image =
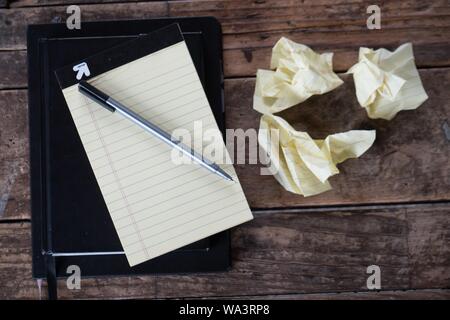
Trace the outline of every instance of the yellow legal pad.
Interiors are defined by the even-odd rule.
[[[106,110],[79,93],[77,83],[62,90],[98,183],[130,265],[133,266],[252,219],[252,215],[233,166],[229,164],[221,165],[222,169],[232,176],[235,182],[226,181],[195,164],[175,164],[171,158],[172,148],[120,115]],[[193,135],[194,122],[201,121],[204,130],[213,129],[219,130],[201,83],[184,40],[88,79],[90,83],[169,133],[180,127],[186,129]],[[224,143],[220,140],[221,147],[226,151]]]

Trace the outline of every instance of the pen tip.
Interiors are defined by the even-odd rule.
[[[226,172],[216,165],[214,165],[214,173],[215,173],[224,179],[228,181],[235,182],[232,177],[231,175],[230,175]]]
[[[220,174],[223,178],[229,181],[234,182],[235,182],[232,177],[228,174],[226,172],[222,171]]]

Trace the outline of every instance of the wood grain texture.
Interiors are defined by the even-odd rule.
[[[333,67],[335,71],[342,72],[346,71],[357,62],[359,47],[386,48],[393,51],[400,45],[407,42],[413,43],[417,67],[429,67],[448,66],[450,62],[450,46],[439,36],[432,36],[426,31],[431,29],[412,31],[383,29],[371,35],[366,29],[358,32],[336,33],[325,31],[311,31],[303,30],[290,33],[280,32],[271,35],[269,43],[266,47],[252,47],[252,39],[243,40],[247,47],[225,49],[223,53],[224,57],[224,69],[226,77],[242,77],[255,75],[257,69],[268,69],[272,48],[279,38],[285,36],[294,41],[308,45],[317,52],[334,52]],[[254,41],[258,41],[258,36],[250,36]],[[225,35],[224,43],[231,40]],[[336,26],[330,29],[337,30]]]
[[[309,212],[304,211],[257,213],[254,220],[234,229],[232,235],[233,266],[231,271],[224,273],[130,277],[115,277],[91,279],[82,279],[82,290],[66,290],[64,278],[58,282],[60,298],[155,298],[206,297],[294,295],[290,298],[301,298],[300,293],[366,291],[367,266],[375,264],[381,267],[381,289],[388,291],[396,290],[445,288],[450,286],[450,263],[448,257],[448,249],[435,239],[449,240],[450,207],[446,205],[436,205],[395,206],[375,209],[361,208]],[[39,295],[36,283],[31,277],[30,223],[9,223],[0,225],[0,251],[2,259],[0,266],[0,298],[35,298]],[[421,298],[448,297],[448,292],[422,291]],[[328,298],[354,297],[353,292],[321,297]],[[402,295],[387,292],[380,294],[379,298],[394,298]],[[417,272],[414,263],[420,260],[422,270],[433,270],[437,272]],[[377,293],[366,293],[359,296],[369,298]],[[411,245],[411,241],[418,241],[423,245]]]
[[[29,183],[28,137],[27,106],[26,91],[0,91],[0,193],[0,219],[21,219],[30,217],[30,209],[29,204],[30,200]]]
[[[233,268],[229,273],[198,276],[160,276],[158,284],[158,295],[164,297],[176,297],[182,289],[191,297],[214,296],[231,296],[238,292],[242,295],[298,293],[303,292],[357,291],[366,289],[366,267],[373,264],[383,264],[386,288],[407,289],[409,281],[408,250],[404,238],[407,232],[404,210],[374,211],[366,215],[361,211],[356,212],[344,211],[329,212],[325,214],[300,212],[259,214],[254,221],[240,226],[234,231],[232,239]]]
[[[68,14],[66,12],[67,6],[50,6],[48,7],[39,7],[15,9],[0,9],[0,50],[3,49],[13,50],[26,48],[26,28],[28,24],[51,23],[65,23]],[[131,4],[123,3],[119,3],[111,5],[81,5],[81,17],[82,21],[90,21],[120,19],[143,19],[153,17],[167,16],[168,9],[166,3],[160,2],[148,2],[144,3],[135,3]]]
[[[12,89],[23,88],[27,87],[27,52],[23,50],[21,51],[0,51],[0,58],[1,72],[2,76],[0,79],[0,89]]]
[[[0,286],[3,288],[0,291],[0,299],[21,299],[25,298],[32,299],[36,299],[39,297],[36,288],[36,282],[31,279],[31,250],[30,223],[2,223],[0,226]]]
[[[25,7],[42,7],[47,6],[64,5],[68,6],[74,4],[80,5],[78,4],[90,4],[94,3],[99,4],[99,3],[110,4],[118,3],[135,2],[140,2],[137,0],[79,0],[75,1],[69,0],[9,0],[9,4],[10,8]]]
[[[250,300],[254,299],[258,300],[262,299],[273,300],[450,300],[450,290],[446,289],[429,289],[427,290],[409,290],[362,292],[352,292],[330,293],[304,294],[275,295],[255,296],[239,296],[231,297],[233,299],[243,299]],[[225,298],[230,299],[230,297],[224,297]]]
[[[450,64],[450,45],[446,36],[450,30],[450,4],[446,1],[390,1],[382,4],[382,29],[370,31],[366,28],[367,15],[365,9],[370,1],[362,2],[353,2],[341,1],[333,5],[326,1],[211,1],[151,2],[81,5],[82,21],[97,20],[143,18],[153,16],[191,16],[210,15],[218,18],[221,23],[224,34],[223,38],[225,75],[228,77],[253,76],[258,68],[267,68],[272,46],[282,36],[286,36],[296,41],[309,45],[317,51],[335,51],[334,68],[339,71],[347,70],[357,59],[357,54],[359,46],[386,47],[392,49],[405,42],[413,42],[418,66],[446,66]],[[25,49],[25,29],[27,24],[39,23],[64,22],[66,5],[46,7],[20,8],[1,11],[0,20],[0,49]],[[62,2],[51,2],[56,5]]]
[[[307,198],[287,192],[270,176],[260,176],[260,165],[237,165],[236,168],[248,200],[252,208],[284,207],[368,203],[387,203],[417,201],[450,200],[450,158],[449,140],[445,133],[445,123],[450,123],[450,94],[447,88],[450,83],[450,69],[431,69],[419,71],[425,88],[430,98],[417,110],[401,112],[391,121],[369,119],[364,109],[360,107],[356,99],[352,77],[347,75],[341,76],[345,81],[344,85],[327,94],[314,97],[279,114],[297,129],[306,131],[314,138],[324,138],[330,134],[355,129],[376,129],[377,137],[373,146],[361,158],[348,160],[338,166],[341,173],[330,178],[332,190],[317,196]],[[254,79],[236,79],[226,81],[225,92],[227,128],[259,128],[260,114],[252,109],[252,100],[254,89]]]
[[[428,215],[421,214],[416,210],[407,210],[408,230],[408,246],[410,251],[415,253],[410,257],[411,272],[416,276],[411,279],[411,287],[423,287],[423,285],[434,287],[442,286],[450,289],[450,271],[448,267],[450,264],[450,227],[449,210],[442,208],[436,207],[429,213],[433,216],[432,220]],[[432,262],[433,266],[428,263]]]
[[[331,51],[335,52],[334,69],[343,72],[356,62],[359,47],[364,46],[394,49],[402,43],[413,42],[418,66],[447,66],[450,62],[450,46],[444,35],[437,30],[447,33],[450,26],[450,19],[444,18],[450,14],[450,4],[445,1],[387,1],[379,4],[382,14],[382,30],[370,31],[366,28],[366,8],[373,2],[367,1],[335,1],[331,4],[328,0],[312,1],[239,1],[177,2],[169,3],[170,16],[187,16],[208,15],[215,16],[221,22],[224,33],[224,63],[225,76],[238,77],[253,75],[258,68],[267,68],[269,64],[271,49],[278,39],[283,36],[307,45],[320,52]]]

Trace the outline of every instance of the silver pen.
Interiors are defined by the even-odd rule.
[[[145,119],[122,104],[90,84],[83,80],[79,82],[78,87],[79,91],[111,112],[117,112],[152,134],[172,147],[175,148],[188,156],[193,160],[210,171],[229,181],[233,181],[232,177],[224,171],[216,164],[204,158],[194,150],[185,145],[180,141],[175,139],[168,133],[149,121]]]

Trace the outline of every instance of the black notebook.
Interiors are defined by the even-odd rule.
[[[62,91],[100,189],[130,266],[136,265],[198,241],[252,219],[252,215],[235,171],[230,161],[225,144],[185,41],[178,24],[172,24],[155,31],[83,59],[56,71]],[[206,159],[218,162],[231,179],[226,180],[182,155],[177,148],[167,145],[156,136],[144,130],[122,114],[103,107],[79,91],[79,82],[82,78],[139,116],[149,121],[174,139],[180,141]]]
[[[223,87],[220,25],[212,18],[184,18],[180,19],[164,19],[83,23],[81,30],[68,30],[64,24],[30,26],[28,30],[29,103],[33,249],[33,276],[40,278],[52,273],[56,276],[67,276],[66,272],[68,265],[79,265],[83,276],[220,271],[228,269],[230,265],[229,236],[227,231],[216,234],[208,238],[145,262],[131,268],[126,258],[70,113],[55,75],[56,70],[102,51],[174,23],[178,22],[218,125],[222,131],[224,119],[222,94]]]

